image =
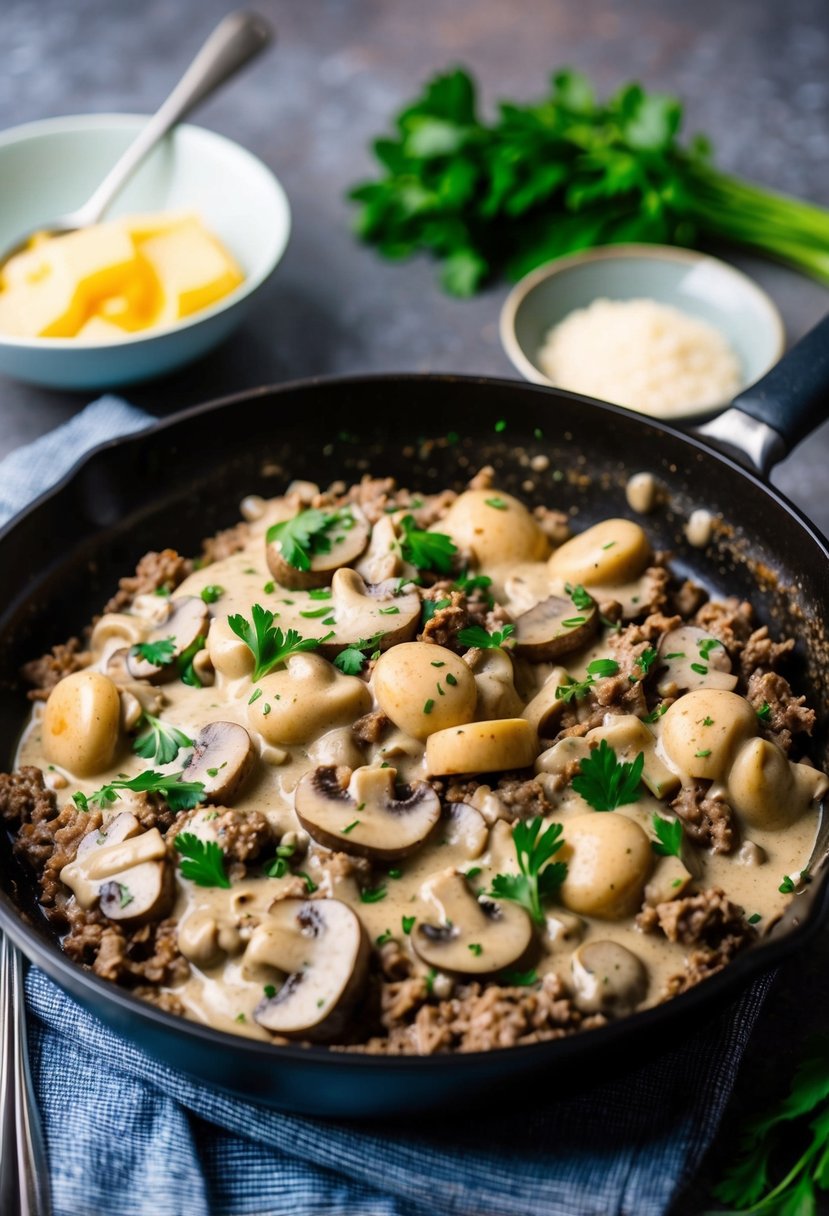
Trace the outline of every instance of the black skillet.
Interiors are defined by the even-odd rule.
[[[278,494],[293,477],[326,483],[370,473],[393,476],[412,489],[460,488],[483,463],[496,466],[498,486],[527,500],[570,509],[577,530],[603,517],[629,514],[623,484],[631,472],[652,471],[667,491],[666,500],[646,521],[655,546],[675,552],[674,568],[719,592],[749,598],[772,629],[798,638],[793,680],[821,710],[829,663],[824,614],[829,598],[829,551],[825,540],[762,476],[825,416],[829,387],[829,317],[755,387],[706,428],[709,437],[732,441],[755,471],[700,441],[654,421],[568,393],[513,382],[446,376],[391,375],[316,381],[251,392],[191,409],[142,433],[103,445],[83,460],[62,482],[0,533],[5,608],[0,619],[0,750],[9,765],[26,706],[15,674],[21,662],[81,629],[146,550],[168,546],[195,554],[201,538],[237,520],[237,504],[246,493]],[[579,1036],[510,1050],[426,1058],[387,1058],[251,1042],[162,1012],[67,960],[37,907],[33,883],[12,858],[9,840],[4,839],[0,926],[28,956],[99,1018],[152,1055],[214,1085],[299,1113],[362,1116],[449,1105],[544,1069],[590,1071],[609,1058],[633,1063],[643,1045],[652,1057],[657,1043],[722,1008],[753,978],[804,942],[829,913],[825,861],[829,831],[824,825],[813,857],[813,880],[771,934],[718,975],[673,1001]],[[726,527],[705,551],[689,547],[681,526],[692,509],[703,506],[722,517]],[[815,759],[824,760],[825,714]],[[548,457],[549,468],[533,471],[534,456]]]

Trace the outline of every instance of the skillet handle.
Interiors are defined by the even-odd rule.
[[[727,411],[697,429],[698,434],[738,449],[760,473],[765,474],[814,429],[829,417],[829,315],[827,315],[792,348],[764,377],[737,396]]]

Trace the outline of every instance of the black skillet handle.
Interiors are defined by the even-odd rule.
[[[766,375],[735,398],[730,409],[698,429],[702,435],[738,448],[760,472],[765,474],[805,437],[829,417],[829,315],[827,315],[792,348]]]

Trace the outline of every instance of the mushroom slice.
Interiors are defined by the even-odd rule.
[[[509,769],[530,767],[534,762],[539,750],[538,736],[528,722],[522,718],[508,718],[482,722],[475,722],[438,731],[430,735],[426,744],[426,765],[429,775],[435,776],[504,771]]]
[[[550,737],[558,732],[557,724],[566,702],[557,695],[558,689],[565,687],[571,679],[565,668],[556,665],[542,687],[524,707],[520,716],[527,720],[531,726],[541,737]]]
[[[470,668],[474,676],[477,690],[476,716],[482,720],[522,716],[523,701],[515,689],[513,663],[508,653],[500,647],[486,649],[472,648],[463,655],[463,660]]]
[[[330,601],[332,624],[325,627],[328,637],[319,647],[319,653],[327,657],[332,657],[348,646],[378,637],[377,648],[386,650],[399,643],[408,641],[416,634],[421,616],[421,601],[416,589],[396,596],[397,580],[390,580],[375,585],[367,584],[355,570],[344,568],[336,571],[331,581],[332,597]]]
[[[175,659],[179,657],[201,637],[206,637],[209,623],[208,607],[198,596],[182,596],[170,601],[167,615],[161,623],[154,628],[147,639],[149,644],[170,641],[174,645],[165,663],[154,663],[141,656],[134,647],[130,648],[126,663],[127,669],[133,678],[160,682],[172,678],[176,673]]]
[[[333,1039],[342,1033],[352,1007],[361,993],[366,979],[370,949],[365,931],[358,917],[345,903],[333,899],[313,901],[289,898],[276,903],[264,921],[254,930],[245,953],[245,964],[275,967],[287,976],[275,995],[260,1002],[253,1015],[258,1024],[277,1034],[319,1041]]]
[[[440,799],[426,782],[417,781],[404,788],[400,797],[396,796],[394,781],[397,775],[395,768],[361,767],[351,772],[344,768],[322,766],[306,774],[297,785],[295,793],[295,811],[302,825],[315,840],[327,847],[378,860],[393,860],[405,857],[419,847],[431,832],[440,817]]]
[[[731,674],[731,661],[727,651],[721,642],[697,626],[685,625],[666,633],[661,640],[658,650],[660,664],[663,668],[658,680],[658,691],[661,696],[676,696],[685,692],[704,687],[733,691],[738,682],[737,676]]]
[[[255,750],[250,736],[245,728],[236,723],[224,721],[210,722],[201,729],[195,741],[192,758],[185,767],[184,776],[187,781],[203,783],[204,789],[204,799],[213,804],[230,805],[250,772],[255,760]]]
[[[465,877],[453,867],[436,875],[424,885],[422,893],[425,900],[435,906],[438,915],[434,921],[420,917],[412,935],[414,950],[422,960],[439,970],[476,975],[488,974],[513,965],[524,955],[532,939],[532,924],[526,912],[516,904],[475,898]]]
[[[60,878],[73,892],[79,905],[87,910],[100,900],[101,909],[109,919],[116,920],[128,928],[134,928],[168,914],[173,904],[175,884],[164,841],[157,828],[141,832],[140,823],[131,812],[121,812],[100,829],[88,833],[81,842],[74,860],[61,869]]]
[[[276,581],[283,587],[293,590],[317,588],[331,583],[334,572],[355,562],[364,551],[369,541],[370,525],[360,508],[353,503],[330,511],[314,509],[300,513],[292,519],[275,524],[267,531],[265,555],[268,566]],[[306,516],[317,550],[309,555],[307,569],[301,569],[290,563],[282,553],[288,526],[296,528],[302,516]]]
[[[642,781],[654,796],[661,799],[671,796],[680,788],[680,777],[668,767],[658,753],[656,736],[636,715],[620,715],[610,719],[610,725],[595,728],[586,733],[585,740],[591,747],[599,744],[603,738],[614,750],[618,761],[634,762],[641,751],[644,757]]]
[[[584,943],[575,950],[571,959],[571,966],[576,1005],[584,1012],[623,1015],[634,1011],[646,997],[649,983],[648,973],[642,960],[630,950],[616,942],[605,940],[595,940]]]
[[[174,889],[174,880],[171,868],[157,861],[148,861],[131,868],[102,883],[99,890],[100,909],[107,918],[120,924],[126,928],[134,928],[160,918],[168,913],[172,905]]]
[[[599,613],[595,601],[587,608],[577,609],[571,600],[553,595],[541,601],[532,608],[515,618],[515,640],[517,652],[532,661],[538,662],[556,659],[580,649],[589,643],[598,629]]]
[[[76,853],[76,859],[81,859],[92,850],[108,845],[120,843],[139,834],[142,829],[139,821],[135,815],[130,812],[125,811],[119,813],[98,829],[88,832],[81,840]]]
[[[462,864],[479,857],[486,847],[488,836],[488,828],[484,817],[475,807],[463,802],[450,802],[446,807],[441,838],[442,858],[448,863]],[[457,863],[454,860],[457,853]]]

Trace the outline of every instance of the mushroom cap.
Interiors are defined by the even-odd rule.
[[[433,530],[449,535],[460,549],[471,554],[478,565],[486,567],[498,563],[542,560],[550,551],[549,541],[537,522],[523,504],[509,493],[491,490],[469,490],[459,495]]]
[[[207,636],[210,621],[208,607],[199,596],[183,596],[170,599],[167,614],[161,623],[154,628],[146,640],[152,644],[170,639],[173,643],[172,660],[184,653],[198,638]],[[154,664],[131,649],[126,661],[128,671],[135,679],[146,679],[156,683],[173,679],[178,672],[174,660],[164,664]]]
[[[413,637],[417,630],[421,616],[421,600],[416,590],[396,595],[398,580],[390,580],[377,584],[368,584],[357,571],[349,568],[342,568],[335,571],[331,580],[330,616],[334,618],[332,625],[322,625],[327,640],[320,644],[320,654],[332,657],[342,650],[359,642],[378,637],[377,649],[386,650]]]
[[[426,747],[426,770],[432,776],[453,775],[464,773],[496,772],[516,768],[528,768],[534,763],[539,749],[538,738],[530,724],[524,718],[511,718],[480,722],[475,722],[439,731],[429,736]]]
[[[109,920],[117,922],[126,929],[132,929],[166,916],[172,907],[175,888],[175,881],[171,867],[158,860],[152,860],[134,866],[101,883],[99,894],[101,911]]]
[[[533,662],[554,660],[583,648],[589,643],[597,631],[599,623],[599,612],[595,602],[588,608],[578,610],[570,599],[552,595],[539,602],[532,608],[515,618],[515,641],[517,652]]]
[[[137,818],[131,812],[121,812],[102,827],[86,834],[79,846],[75,859],[60,871],[61,881],[71,888],[80,907],[89,908],[99,901],[102,913],[130,929],[167,915],[174,902],[175,881],[163,838],[157,828],[142,832]]]
[[[371,697],[366,683],[357,677],[344,675],[318,653],[297,653],[289,658],[284,669],[265,676],[256,684],[263,694],[247,706],[248,725],[270,743],[290,745],[306,743],[338,725],[350,724],[371,709]]]
[[[204,799],[213,804],[230,805],[253,767],[256,753],[250,736],[243,726],[233,722],[215,721],[205,725],[195,740],[193,754],[184,771],[184,779],[191,782],[201,782],[204,787]]]
[[[106,771],[111,765],[120,736],[121,704],[118,689],[109,677],[91,669],[85,669],[66,676],[54,686],[46,703],[42,723],[43,748],[48,761],[82,778]]]
[[[658,691],[661,696],[676,696],[681,693],[704,687],[734,691],[738,682],[737,677],[731,674],[731,662],[728,652],[720,641],[697,626],[684,625],[663,635],[658,648],[659,662],[663,668],[658,677]]]
[[[354,503],[328,512],[332,519],[339,521],[326,530],[325,537],[328,547],[326,551],[314,553],[310,556],[308,570],[302,570],[290,564],[283,556],[280,538],[273,533],[280,528],[279,524],[268,530],[265,551],[267,564],[275,579],[282,587],[293,590],[317,588],[329,584],[335,571],[342,567],[348,566],[359,558],[368,544],[371,527],[361,509]]]
[[[593,939],[577,947],[570,960],[576,1004],[583,1012],[622,1015],[632,1012],[646,998],[649,981],[647,969],[641,959],[625,946],[613,941]]]
[[[432,966],[440,970],[473,975],[484,975],[514,965],[527,951],[533,936],[532,924],[526,912],[516,904],[476,898],[463,874],[452,867],[439,873],[425,883],[422,892],[424,902],[434,907],[434,919],[428,919],[428,914],[421,915],[412,933],[412,944],[419,957]]]
[[[661,720],[660,748],[671,766],[683,777],[719,780],[725,777],[740,746],[758,733],[758,719],[752,706],[742,696],[730,691],[704,687],[687,693],[671,704]]]
[[[468,666],[461,657],[444,647],[425,642],[406,642],[380,655],[373,672],[372,683],[379,706],[395,725],[413,738],[424,740],[437,731],[470,722],[475,715],[477,700],[476,682]]]
[[[627,519],[620,518],[603,520],[567,541],[555,550],[548,563],[549,572],[552,577],[584,586],[611,586],[631,581],[639,576],[651,560],[652,552],[647,536],[641,526]]]
[[[511,656],[503,648],[471,648],[464,653],[463,659],[473,673],[477,690],[477,702],[475,716],[482,720],[522,716],[523,702],[515,687],[515,672]]]
[[[252,935],[245,953],[246,964],[272,966],[286,975],[285,981],[273,997],[263,999],[253,1013],[258,1024],[277,1034],[320,1041],[334,1038],[341,1034],[350,1012],[365,983],[370,949],[366,933],[358,917],[345,903],[331,899],[314,901],[290,898],[276,903]]]
[[[327,847],[378,860],[393,860],[405,857],[418,848],[431,833],[441,816],[440,799],[426,782],[415,782],[405,788],[399,798],[395,791],[396,769],[365,766],[352,771],[332,766],[321,766],[303,776],[295,789],[295,811],[302,825],[315,840]]]
[[[565,703],[557,694],[558,689],[566,686],[570,680],[569,674],[564,667],[555,666],[544,684],[532,699],[525,705],[521,714],[539,735],[549,737],[557,732],[557,722],[563,710]]]
[[[578,914],[613,920],[631,916],[641,905],[645,885],[653,867],[654,857],[648,837],[640,825],[618,811],[589,813],[566,818],[565,839],[559,858],[567,863],[567,873],[560,889],[560,897],[565,906]]]

